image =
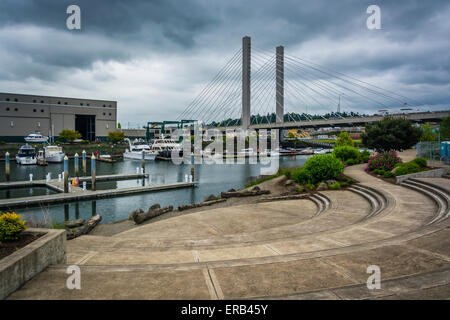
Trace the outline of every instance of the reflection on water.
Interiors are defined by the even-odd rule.
[[[217,195],[232,188],[238,189],[244,187],[250,177],[254,177],[266,172],[270,165],[248,164],[195,165],[195,180],[200,182],[197,187],[154,192],[121,197],[84,201],[53,205],[43,207],[19,208],[17,212],[26,215],[31,215],[39,218],[44,210],[48,211],[57,222],[81,218],[88,219],[95,213],[102,215],[102,223],[127,219],[131,211],[137,208],[148,209],[153,203],[158,203],[162,206],[171,205],[175,208],[179,205],[203,201],[205,197],[211,194]],[[185,175],[190,173],[190,165],[175,165],[168,161],[146,162],[146,172],[150,174],[150,178],[118,181],[97,181],[97,190],[112,189],[167,183],[180,182],[185,180]],[[47,172],[51,172],[52,178],[56,178],[63,170],[63,164],[50,164],[46,167],[36,166],[18,166],[11,161],[11,181],[27,180],[29,173],[33,173],[35,179],[45,179]],[[135,173],[140,164],[139,160],[127,160],[114,163],[97,162],[97,175]],[[279,167],[291,167],[302,166],[309,156],[293,156],[291,157],[280,157],[279,162]],[[70,174],[73,175],[73,160],[69,167]],[[4,181],[4,169],[0,174],[0,180]],[[90,175],[90,161],[88,161],[88,175]]]
[[[10,199],[23,197],[40,196],[55,194],[57,193],[57,192],[51,189],[44,187],[26,187],[22,188],[2,189],[0,191],[0,199]]]

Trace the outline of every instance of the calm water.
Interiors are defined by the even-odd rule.
[[[39,196],[54,194],[58,193],[57,192],[53,190],[49,189],[45,187],[35,187],[31,188],[22,188],[4,189],[0,190],[0,199],[8,199],[24,197]]]
[[[267,173],[269,165],[248,164],[196,165],[195,172],[196,178],[199,182],[198,187],[139,194],[131,196],[84,201],[53,205],[43,207],[17,208],[17,212],[31,217],[35,220],[40,220],[44,211],[48,212],[58,222],[81,218],[88,219],[94,212],[103,216],[102,223],[112,222],[128,218],[130,212],[137,208],[148,209],[153,203],[158,203],[162,206],[171,205],[175,208],[179,205],[203,201],[205,197],[211,194],[217,195],[231,188],[239,189],[245,186],[251,177],[255,177]],[[97,182],[97,190],[129,187],[145,185],[177,182],[184,181],[185,175],[190,173],[190,165],[175,165],[169,161],[146,161],[146,172],[151,174],[149,179],[138,179],[119,181]],[[50,164],[46,167],[36,166],[19,166],[11,162],[11,181],[29,180],[29,174],[33,173],[33,180],[45,179],[47,172],[51,172],[52,178],[56,178],[63,170],[63,164]],[[111,163],[97,162],[97,175],[136,173],[136,167],[140,166],[140,161],[128,160]],[[279,157],[279,167],[291,167],[302,166],[309,156],[295,156],[291,157]],[[3,167],[0,173],[0,181],[5,181]],[[73,176],[73,162],[70,161],[70,175]],[[90,161],[88,161],[88,175],[90,175]],[[27,188],[24,195],[29,196]]]

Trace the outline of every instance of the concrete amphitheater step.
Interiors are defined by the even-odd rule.
[[[317,193],[309,196],[309,199],[316,203],[318,207],[318,212],[317,210],[316,216],[321,214],[326,211],[330,208],[331,202],[327,197],[322,194],[318,193]]]
[[[382,212],[387,206],[387,200],[385,196],[380,192],[373,188],[368,187],[363,185],[357,184],[348,189],[359,194],[368,199],[371,204],[372,208],[372,212],[363,219],[368,219]]]
[[[175,236],[170,239],[164,238],[152,237],[151,235],[154,229],[160,229],[165,227],[160,223],[146,225],[142,231],[125,233],[119,237],[112,237],[115,239],[120,239],[120,243],[114,246],[128,247],[135,245],[142,247],[148,246],[153,247],[179,248],[182,247],[189,248],[224,247],[222,246],[232,247],[243,245],[247,246],[253,244],[264,243],[291,238],[294,239],[320,232],[324,232],[330,229],[335,229],[347,226],[352,223],[355,223],[370,213],[370,207],[366,199],[358,195],[354,195],[348,191],[343,191],[339,196],[333,191],[328,191],[327,195],[321,194],[319,199],[315,199],[322,203],[321,207],[327,209],[319,215],[294,223],[267,228],[250,232],[217,236],[200,239],[177,239]],[[310,200],[294,201],[289,210],[301,211]],[[277,203],[285,212],[289,207],[286,208],[287,201]],[[352,203],[352,208],[346,208],[346,203]],[[332,206],[330,197],[334,198],[334,203]],[[166,221],[164,224],[170,223],[170,221]],[[107,246],[112,246],[108,242]]]
[[[395,245],[349,253],[314,258],[268,263],[234,265],[230,263],[199,263],[188,266],[180,265],[163,266],[137,265],[81,266],[82,290],[67,290],[66,285],[66,266],[50,267],[27,283],[22,289],[11,295],[9,299],[39,299],[156,299],[224,299],[292,297],[297,298],[307,298],[313,292],[334,292],[338,298],[379,298],[393,293],[400,283],[388,285],[390,280],[394,282],[402,278],[422,275],[421,279],[403,281],[400,285],[409,289],[423,286],[429,288],[448,284],[449,258],[443,259],[408,246]],[[382,271],[382,287],[384,291],[369,291],[365,285],[368,276],[366,270],[369,265],[378,265]],[[443,271],[439,276],[430,274],[430,273]],[[408,292],[404,287],[400,293]]]
[[[438,209],[435,216],[428,224],[432,224],[437,223],[447,218],[449,214],[450,210],[450,197],[449,193],[445,190],[441,188],[430,183],[425,182],[421,180],[414,180],[406,180],[401,184],[407,187],[424,193],[431,197],[435,201],[438,206]]]

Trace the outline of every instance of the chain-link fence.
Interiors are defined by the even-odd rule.
[[[416,146],[417,153],[417,157],[421,157],[431,161],[433,166],[439,166],[443,164],[449,165],[450,161],[449,157],[441,155],[441,143],[437,141],[426,141],[422,142],[419,142]]]

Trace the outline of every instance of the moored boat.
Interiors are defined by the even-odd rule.
[[[37,158],[35,148],[27,144],[22,146],[21,146],[16,156],[16,162],[17,164],[28,165],[32,165],[37,164]]]
[[[43,134],[37,133],[33,133],[35,134],[29,134],[28,136],[24,137],[24,140],[28,143],[47,143],[49,138],[42,135]]]
[[[45,161],[51,163],[59,163],[63,162],[65,154],[64,153],[61,147],[53,145],[49,145],[44,147]]]
[[[157,153],[151,149],[149,145],[143,142],[138,142],[137,144],[131,143],[131,142],[127,137],[126,141],[128,141],[129,145],[129,149],[125,149],[127,150],[123,153],[123,157],[124,159],[128,159],[141,160],[142,158],[142,152],[144,152],[144,160],[155,160]]]

